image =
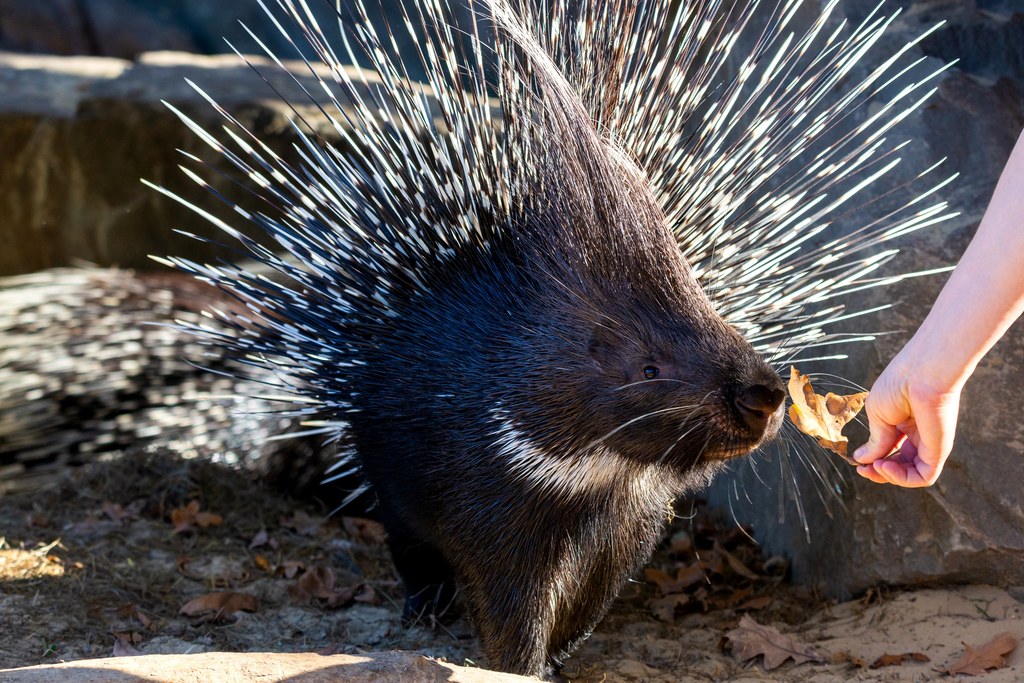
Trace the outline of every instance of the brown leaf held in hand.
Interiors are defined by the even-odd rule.
[[[761,625],[745,614],[741,619],[737,628],[727,633],[726,638],[729,642],[734,656],[740,663],[763,654],[765,670],[776,669],[791,657],[796,665],[809,661],[820,662],[826,661],[813,647],[805,643],[801,643],[788,636],[782,634],[773,627]]]
[[[964,642],[965,650],[964,655],[948,669],[948,673],[954,676],[959,674],[968,675],[981,675],[990,669],[1000,669],[1006,666],[1005,657],[1016,648],[1018,641],[1010,632],[1004,632],[978,648],[974,648]]]
[[[853,465],[859,464],[847,455],[848,439],[841,433],[844,426],[851,421],[864,406],[868,392],[840,396],[830,392],[824,396],[815,393],[808,376],[801,374],[795,367],[791,367],[791,376],[787,386],[793,402],[789,409],[790,419],[801,432],[818,439],[819,445],[836,453]]]

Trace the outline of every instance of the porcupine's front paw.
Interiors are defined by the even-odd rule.
[[[449,579],[440,583],[431,583],[420,585],[411,583],[408,579],[404,579],[407,592],[403,609],[402,620],[403,625],[410,626],[420,623],[436,621],[443,622],[450,622],[459,616],[459,611],[456,607],[455,598],[456,590],[453,581]]]
[[[401,622],[408,627],[427,620],[449,621],[457,616],[455,605],[456,588],[452,569],[443,556],[432,544],[417,538],[401,525],[388,525],[390,547],[397,571],[402,580],[406,595]]]

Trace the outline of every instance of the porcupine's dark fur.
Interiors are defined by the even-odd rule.
[[[789,43],[785,30],[800,2],[784,3],[733,81],[716,90],[714,79],[751,14],[723,10],[714,1],[671,9],[668,1],[549,4],[544,0],[491,1],[479,17],[494,29],[493,52],[472,23],[463,42],[449,26],[442,2],[410,2],[409,30],[422,33],[424,66],[439,103],[439,124],[417,88],[409,86],[365,16],[355,38],[380,75],[379,81],[341,67],[299,0],[278,3],[328,66],[333,104],[322,113],[358,154],[347,159],[312,137],[302,137],[300,167],[286,163],[232,122],[226,145],[182,117],[257,188],[262,213],[236,206],[292,256],[286,261],[215,220],[286,280],[273,284],[244,268],[168,260],[236,297],[236,307],[214,314],[215,325],[192,328],[298,402],[294,415],[327,414],[319,429],[345,433],[378,504],[407,593],[409,613],[444,605],[458,584],[493,667],[540,674],[593,628],[622,583],[651,555],[672,497],[702,484],[726,459],[752,451],[779,428],[781,383],[757,351],[779,358],[824,339],[820,327],[841,317],[840,308],[821,303],[845,288],[878,284],[865,277],[892,253],[865,257],[864,247],[941,219],[942,203],[885,218],[882,224],[801,252],[848,198],[841,183],[886,170],[884,138],[909,90],[893,98],[876,119],[818,150],[813,141],[888,76],[880,69],[834,106],[822,96],[886,23],[876,17],[815,53],[811,48],[826,20]],[[490,89],[498,90],[503,123],[491,120]],[[338,48],[354,58],[353,41]],[[703,290],[715,292],[717,314]]]

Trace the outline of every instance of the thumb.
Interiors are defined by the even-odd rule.
[[[854,459],[863,464],[868,464],[888,456],[895,448],[903,436],[897,428],[879,417],[872,408],[869,395],[867,411],[870,433],[868,442],[857,449],[853,455]]]

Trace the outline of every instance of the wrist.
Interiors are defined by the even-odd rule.
[[[908,386],[913,385],[936,394],[959,393],[976,366],[978,359],[956,348],[949,338],[931,334],[923,326],[897,355],[902,381]]]

